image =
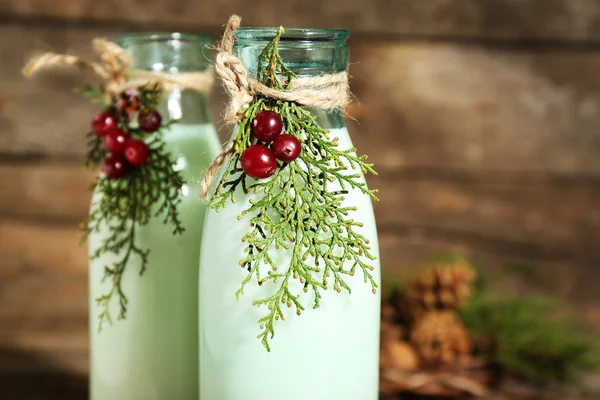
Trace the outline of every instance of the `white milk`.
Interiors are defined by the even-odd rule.
[[[274,293],[277,285],[271,282],[259,287],[254,278],[245,288],[245,293],[236,302],[235,293],[248,272],[237,264],[244,256],[245,243],[240,240],[249,229],[248,217],[240,221],[236,218],[248,205],[248,200],[252,195],[244,195],[240,186],[236,194],[236,203],[229,203],[217,213],[211,208],[207,213],[205,221],[200,264],[200,400],[374,400],[378,398],[380,295],[372,293],[371,284],[364,282],[361,270],[357,268],[355,276],[345,278],[353,293],[336,293],[331,286],[323,295],[320,308],[312,309],[314,296],[310,293],[304,294],[297,279],[290,282],[293,293],[302,293],[300,300],[306,309],[301,316],[297,316],[294,308],[284,307],[285,321],[277,321],[274,326],[275,336],[270,340],[271,352],[267,352],[256,336],[261,332],[257,320],[268,313],[266,307],[253,307],[252,301]],[[373,256],[378,257],[378,243],[371,198],[355,189],[346,195],[342,206],[356,206],[358,210],[350,213],[348,217],[364,223],[364,227],[355,229],[370,241]],[[331,130],[331,138],[339,137],[339,149],[349,149],[352,145],[346,128]],[[289,265],[290,254],[280,250],[274,258],[279,266]],[[376,268],[372,274],[378,285],[380,280],[379,260],[368,262]]]
[[[185,231],[182,235],[172,235],[173,225],[163,225],[163,216],[153,218],[148,225],[137,229],[136,243],[138,247],[151,249],[147,269],[143,276],[139,276],[139,259],[135,255],[124,273],[122,285],[129,302],[126,320],[116,321],[119,312],[116,300],[112,302],[111,313],[113,325],[105,324],[102,331],[98,333],[98,314],[102,311],[93,300],[110,290],[110,282],[101,283],[104,267],[117,258],[112,255],[105,255],[90,263],[90,399],[95,400],[198,400],[198,394],[198,263],[203,221],[207,203],[199,199],[198,180],[221,150],[212,124],[188,125],[174,124],[164,137],[172,157],[187,183],[182,186],[182,200],[178,208]],[[89,250],[97,248],[107,235],[106,231],[90,235]]]

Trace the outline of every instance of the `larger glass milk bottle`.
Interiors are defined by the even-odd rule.
[[[378,398],[379,314],[380,298],[359,272],[346,280],[352,292],[337,293],[332,287],[322,292],[321,307],[313,309],[314,296],[310,293],[299,296],[305,309],[299,317],[294,310],[289,308],[284,321],[277,321],[276,333],[270,341],[270,353],[256,336],[261,332],[257,322],[265,311],[252,305],[254,300],[274,294],[275,284],[260,285],[254,280],[246,284],[244,292],[237,301],[235,293],[248,273],[239,263],[245,256],[246,244],[241,239],[249,230],[249,217],[237,218],[251,201],[258,201],[260,195],[251,190],[247,195],[239,184],[235,193],[235,203],[230,202],[220,210],[209,209],[205,221],[200,266],[199,292],[200,306],[200,398],[208,400],[374,400]],[[347,31],[328,29],[286,29],[279,43],[279,52],[284,62],[299,76],[314,76],[345,71],[348,65]],[[251,76],[256,76],[258,55],[275,35],[276,29],[241,28],[236,31],[235,52]],[[376,226],[370,197],[358,190],[349,190],[341,207],[357,207],[351,217],[363,224],[359,231],[370,241],[372,252],[378,258]],[[331,139],[338,138],[340,150],[353,147],[340,110],[310,110],[322,127],[330,130]],[[282,271],[290,265],[291,250],[273,248],[272,256]],[[373,261],[373,278],[380,283],[379,262]],[[225,170],[225,165],[215,180],[220,181]],[[337,191],[335,181],[328,187]]]
[[[198,264],[202,226],[198,222],[204,219],[206,203],[199,200],[197,181],[221,149],[215,131],[210,119],[207,94],[189,90],[175,90],[164,93],[158,109],[165,121],[176,120],[163,136],[176,170],[180,171],[185,181],[181,183],[178,212],[186,232],[180,235],[173,235],[173,225],[163,223],[163,216],[157,216],[146,225],[135,229],[136,246],[150,249],[149,259],[146,271],[140,277],[138,260],[133,258],[125,270],[122,282],[123,290],[128,299],[126,319],[103,325],[102,331],[98,332],[98,315],[101,311],[95,300],[110,289],[111,282],[102,282],[104,266],[112,263],[120,254],[105,255],[90,262],[89,268],[90,348],[90,396],[92,400],[198,400]],[[178,34],[137,34],[120,37],[119,42],[135,59],[133,69],[174,74],[207,71],[210,65],[206,45],[211,42],[209,37]],[[90,254],[99,246],[109,233],[102,230],[89,236]],[[118,315],[118,301],[111,305],[111,315]]]

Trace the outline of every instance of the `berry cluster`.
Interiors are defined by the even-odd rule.
[[[91,125],[93,133],[100,138],[108,154],[102,165],[102,171],[108,178],[115,179],[123,177],[132,166],[141,166],[147,161],[150,154],[150,150],[147,144],[142,140],[132,138],[127,131],[131,113],[139,111],[137,120],[140,129],[147,133],[154,133],[161,127],[162,117],[157,111],[140,111],[138,96],[125,91],[117,101],[116,106],[96,115],[93,119]]]
[[[112,325],[111,308],[118,306],[118,319],[126,318],[128,300],[122,283],[125,271],[138,267],[141,276],[148,266],[151,249],[138,242],[137,227],[146,225],[159,216],[163,223],[172,227],[174,235],[182,234],[185,230],[179,214],[179,205],[181,201],[181,184],[184,180],[180,172],[174,169],[174,161],[164,139],[165,132],[175,121],[163,122],[160,114],[156,111],[165,90],[160,83],[149,83],[144,85],[130,87],[118,94],[109,97],[91,87],[82,88],[80,92],[105,105],[104,110],[93,118],[88,138],[85,166],[94,169],[100,165],[102,171],[91,188],[99,196],[94,196],[90,212],[83,225],[85,239],[101,229],[106,231],[102,241],[91,249],[90,259],[105,263],[102,281],[106,280],[112,283],[95,300],[100,309],[98,331],[107,323]]]
[[[271,143],[269,148],[266,144],[257,143],[250,146],[243,152],[240,159],[242,170],[249,176],[255,179],[265,179],[275,174],[277,167],[277,160],[288,162],[294,161],[301,153],[301,143],[295,136],[288,134],[282,134],[283,128],[283,122],[280,116],[275,112],[269,110],[265,110],[258,113],[251,123],[251,129],[253,137],[259,142],[267,143]]]

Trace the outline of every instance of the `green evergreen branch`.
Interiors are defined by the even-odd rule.
[[[149,150],[149,157],[142,166],[130,166],[124,177],[113,179],[100,175],[90,189],[95,192],[90,214],[82,223],[83,234],[82,243],[86,241],[92,233],[108,232],[101,245],[91,252],[90,261],[98,259],[107,254],[116,254],[120,258],[111,265],[104,265],[103,282],[107,280],[112,283],[110,290],[95,299],[101,310],[99,316],[99,332],[105,323],[113,324],[109,309],[112,302],[116,300],[119,306],[118,319],[126,318],[128,300],[122,286],[123,274],[136,256],[140,261],[139,274],[143,274],[147,267],[150,250],[136,245],[136,229],[147,224],[152,217],[164,216],[163,224],[173,224],[173,234],[180,234],[184,231],[177,207],[181,200],[179,195],[183,178],[173,167],[174,163],[171,159],[163,140],[164,133],[176,121],[171,120],[150,136],[140,128],[130,126],[130,111],[124,111],[119,100],[135,100],[130,104],[132,111],[151,112],[156,109],[163,93],[162,84],[156,83],[131,88],[118,95],[109,96],[91,86],[86,86],[74,91],[88,97],[108,110],[118,118],[119,128],[126,132],[131,138],[145,140]],[[108,154],[105,149],[102,138],[91,132],[87,134],[87,152],[84,167],[97,168],[106,158]]]
[[[87,140],[87,149],[84,167],[88,168],[93,169],[97,168],[107,156],[107,153],[104,146],[103,147],[102,138],[90,131],[86,136]]]
[[[343,207],[344,196],[351,190],[358,190],[376,200],[376,191],[368,189],[359,172],[376,174],[372,165],[365,162],[366,156],[357,156],[354,149],[340,150],[337,138],[331,139],[328,132],[322,128],[308,110],[296,103],[257,96],[245,111],[235,139],[235,154],[230,161],[211,201],[211,206],[217,211],[236,200],[234,193],[241,184],[245,194],[251,191],[262,196],[256,200],[249,200],[250,205],[237,218],[249,217],[251,230],[241,238],[247,245],[244,258],[238,264],[248,272],[236,293],[237,298],[244,293],[245,286],[254,280],[260,286],[270,283],[278,286],[274,295],[252,301],[254,306],[267,308],[268,312],[258,321],[262,332],[257,336],[269,352],[269,339],[274,337],[274,322],[285,319],[282,304],[295,309],[299,316],[304,309],[298,293],[294,293],[289,287],[290,280],[298,280],[303,286],[303,293],[311,292],[314,296],[313,308],[319,307],[323,291],[331,287],[338,292],[352,292],[345,278],[354,275],[357,268],[362,272],[365,283],[369,283],[374,294],[378,286],[372,275],[374,267],[364,260],[375,260],[368,239],[356,231],[362,224],[348,217],[357,207]],[[256,142],[251,133],[251,122],[259,112],[267,109],[277,112],[283,120],[286,133],[296,136],[302,143],[301,157],[293,162],[280,164],[273,178],[247,186],[246,177],[238,163],[243,151]],[[257,77],[261,83],[282,90],[288,89],[295,75],[283,62],[278,52],[278,43],[284,28],[280,28],[272,42],[268,44],[259,56]],[[272,258],[272,252],[283,248],[291,253],[291,263],[282,271]],[[336,181],[342,188],[333,190],[328,186]]]
[[[599,350],[598,344],[591,335],[584,332],[572,318],[561,317],[556,299],[540,297],[497,297],[484,290],[474,296],[460,312],[462,320],[469,329],[475,343],[477,351],[483,353],[503,369],[526,378],[564,382],[577,382],[582,372],[598,369],[600,365]]]
[[[153,83],[149,83],[139,88],[140,96],[139,95],[140,109],[142,111],[149,111],[154,110],[159,103],[162,98],[163,92],[163,88],[161,84],[157,82]]]
[[[90,85],[87,85],[80,88],[77,88],[73,91],[78,94],[81,94],[89,98],[92,102],[103,106],[104,107],[108,106],[109,102],[107,96],[103,93],[97,90]]]
[[[91,260],[97,259],[106,254],[124,254],[110,266],[105,266],[103,280],[110,280],[113,284],[110,290],[95,300],[102,309],[99,315],[99,330],[102,330],[104,322],[113,323],[109,310],[112,301],[116,296],[119,306],[118,319],[125,319],[127,310],[127,298],[122,288],[122,280],[125,269],[131,262],[133,256],[137,256],[140,261],[139,275],[143,275],[147,266],[150,250],[138,247],[135,242],[135,234],[136,228],[147,224],[152,217],[164,215],[163,223],[174,225],[173,234],[181,234],[184,230],[178,212],[177,207],[180,202],[179,192],[183,179],[179,173],[173,169],[173,164],[162,138],[164,131],[171,124],[167,124],[158,132],[154,133],[147,142],[150,149],[150,156],[144,165],[130,169],[125,176],[119,179],[110,179],[101,175],[93,186],[94,190],[100,194],[93,203],[90,215],[84,222],[84,242],[92,232],[98,232],[102,229],[107,229],[110,233],[100,246],[92,252]],[[138,136],[142,133],[131,129],[130,134]]]

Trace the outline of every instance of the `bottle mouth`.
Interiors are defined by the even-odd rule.
[[[281,38],[280,43],[285,44],[289,43],[295,45],[304,43],[309,44],[326,44],[343,45],[349,36],[349,31],[345,29],[334,29],[296,28],[286,28]],[[236,30],[235,35],[238,44],[242,45],[259,42],[270,42],[277,33],[278,28],[274,27],[244,27]]]
[[[213,40],[208,36],[175,32],[146,32],[128,34],[118,37],[117,41],[129,54],[133,56],[134,62],[133,68],[158,72],[177,73],[203,71],[209,67],[211,56],[207,46]]]
[[[345,41],[349,36],[348,30],[341,29],[285,28],[278,45],[278,50],[281,58],[292,71],[301,76],[309,76],[335,73],[344,71],[348,68],[349,49]],[[257,60],[265,47],[277,34],[278,28],[263,28],[241,28],[235,31],[235,42],[234,49],[236,54],[242,61],[246,69],[251,76],[257,76]]]
[[[143,32],[141,33],[130,33],[122,35],[117,38],[117,43],[123,47],[128,47],[153,43],[161,43],[173,45],[178,44],[204,46],[213,42],[210,36],[177,32]]]

